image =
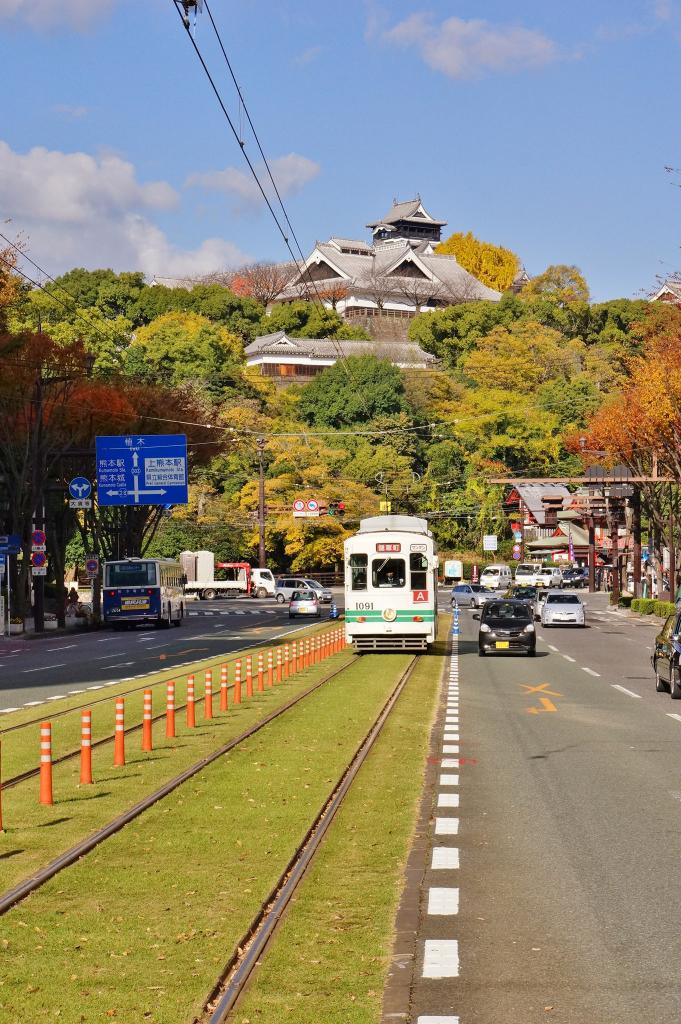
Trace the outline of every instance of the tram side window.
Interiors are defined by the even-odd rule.
[[[351,590],[367,590],[367,570],[368,558],[366,554],[354,554],[350,556],[349,564],[351,573]]]
[[[411,590],[427,590],[427,585],[428,562],[427,558],[424,554],[416,553],[410,553]]]
[[[405,584],[405,563],[403,559],[399,558],[388,558],[384,559],[375,559],[372,564],[372,583],[374,588],[402,588]]]

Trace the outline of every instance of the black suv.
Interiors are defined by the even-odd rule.
[[[657,692],[667,692],[671,694],[672,699],[681,699],[681,613],[677,610],[668,616],[662,629],[655,639],[654,650],[651,657],[651,661],[655,674],[656,688]]]
[[[479,657],[491,652],[507,653],[515,650],[533,657],[536,651],[536,636],[534,622],[534,608],[524,601],[515,599],[499,599],[487,602],[480,614],[480,625],[478,643]]]

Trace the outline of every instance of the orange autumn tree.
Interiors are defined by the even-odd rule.
[[[628,363],[629,376],[621,391],[607,400],[590,421],[584,434],[586,451],[602,450],[605,454],[603,460],[606,465],[621,463],[627,466],[633,476],[642,477],[657,475],[681,482],[681,367],[679,356],[681,349],[681,309],[661,304],[652,306],[636,331],[641,343],[641,353]],[[679,488],[675,485],[651,482],[640,484],[642,506],[654,527],[659,557],[663,543],[672,540],[669,527],[670,511],[678,519],[680,499]],[[574,451],[580,451],[579,439],[574,436],[568,439],[568,446]]]

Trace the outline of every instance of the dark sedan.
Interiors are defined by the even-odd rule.
[[[480,614],[480,625],[478,643],[479,657],[491,652],[498,653],[520,652],[534,657],[536,650],[536,638],[533,606],[524,601],[512,599],[502,599],[488,602],[483,608]]]
[[[657,692],[668,692],[673,699],[681,699],[681,612],[677,610],[668,616],[661,631],[655,639],[655,645],[651,660],[655,675]]]

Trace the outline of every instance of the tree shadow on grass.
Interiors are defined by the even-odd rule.
[[[66,823],[73,819],[70,817],[65,816],[46,822],[40,823],[33,827],[39,828],[43,828],[50,827],[61,824]]]
[[[111,791],[101,791],[99,792],[93,792],[83,793],[73,797],[61,799],[57,800],[59,804],[89,801],[109,796],[111,795]]]
[[[101,784],[112,781],[128,780],[129,779],[142,777],[140,773],[130,773],[126,774],[121,774],[95,779],[95,785]]]
[[[5,860],[10,858],[24,853],[26,851],[23,849],[15,849],[17,850],[12,850],[4,852],[5,853],[0,854],[0,860]]]

